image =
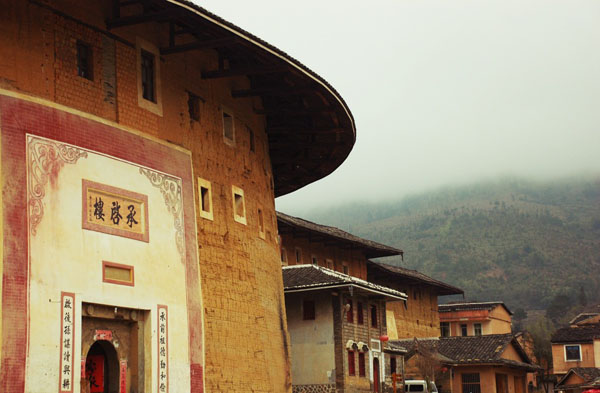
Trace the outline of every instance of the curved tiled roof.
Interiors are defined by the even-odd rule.
[[[508,308],[502,301],[491,301],[489,302],[453,302],[445,304],[441,304],[438,306],[440,312],[448,312],[470,310],[485,310],[492,311],[495,307],[500,306],[504,307],[507,312],[511,315],[513,314]]]
[[[284,266],[282,269],[283,274],[284,292],[290,292],[304,290],[315,290],[351,286],[373,292],[396,299],[404,300],[408,297],[404,293],[384,286],[379,285],[348,275],[315,265],[295,265],[291,266]]]
[[[417,271],[397,266],[369,260],[367,264],[368,269],[377,269],[389,278],[394,279],[388,276],[392,276],[401,280],[409,280],[417,283],[435,287],[437,290],[439,296],[447,295],[462,294],[465,292],[461,289],[435,279]]]
[[[398,255],[404,254],[402,250],[398,249],[356,236],[335,227],[327,226],[314,223],[310,221],[295,217],[279,212],[277,212],[277,216],[280,233],[295,233],[302,231],[312,234],[314,239],[319,237],[329,240],[334,240],[343,244],[347,244],[364,251],[367,258],[371,258]]]
[[[512,334],[497,334],[494,335],[447,337],[436,339],[431,339],[421,340],[415,339],[411,341],[394,341],[394,343],[405,346],[410,353],[417,346],[422,345],[430,351],[436,351],[443,356],[450,359],[449,363],[456,365],[480,364],[501,365],[531,370],[535,370],[539,367],[533,364],[516,339]],[[512,344],[523,360],[519,361],[502,358],[502,354],[507,346]]]
[[[579,325],[566,327],[557,330],[551,335],[551,343],[572,343],[591,342],[595,339],[600,337],[600,324],[583,324]]]

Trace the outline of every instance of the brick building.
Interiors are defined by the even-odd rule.
[[[394,324],[397,328],[390,332],[390,339],[421,338],[432,338],[440,336],[440,315],[438,311],[438,296],[464,294],[463,290],[413,270],[368,260],[367,267],[368,276],[370,281],[399,290],[407,294],[408,302],[387,302],[387,314],[388,324]],[[395,330],[398,335],[393,335]]]
[[[523,349],[514,335],[510,334],[493,334],[480,336],[456,337],[443,337],[436,339],[419,339],[394,341],[394,343],[407,348],[405,373],[407,378],[421,378],[424,373],[429,373],[429,378],[434,379],[441,393],[449,393],[453,392],[462,393],[523,393],[527,392],[527,373],[536,372],[539,368],[531,360]]]
[[[512,326],[512,313],[504,303],[500,301],[490,301],[488,302],[455,302],[439,305],[440,324],[441,336],[445,337],[462,336],[473,336],[493,334],[506,334],[511,332]]]
[[[403,348],[389,345],[387,338],[389,327],[386,320],[386,304],[390,301],[406,301],[406,296],[403,292],[367,281],[367,264],[368,258],[402,254],[401,250],[354,236],[337,228],[317,224],[278,212],[279,229],[282,240],[281,255],[288,326],[291,343],[292,380],[294,392],[381,392],[389,390],[392,373],[401,373]]]
[[[0,0],[0,140],[2,191],[0,204],[1,254],[0,392],[182,392],[227,391],[281,392],[291,391],[289,355],[274,199],[328,175],[344,161],[356,140],[353,119],[343,99],[326,81],[278,49],[201,8],[183,0],[108,1],[39,0]]]

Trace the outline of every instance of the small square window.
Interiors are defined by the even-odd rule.
[[[231,145],[235,145],[235,138],[234,119],[233,115],[224,110],[222,111],[223,123],[223,134],[224,140],[227,144]]]
[[[263,240],[265,237],[265,229],[263,215],[262,209],[259,208],[257,214],[258,212],[258,216],[259,234],[259,238],[260,236]]]
[[[568,361],[581,361],[581,349],[580,345],[566,345],[564,346],[565,350],[565,360]]]
[[[312,256],[311,259],[313,265],[318,265],[318,260],[316,256]]]
[[[232,193],[234,216],[235,221],[245,225],[247,224],[246,215],[245,203],[243,190],[235,186],[232,186]]]
[[[304,300],[303,303],[303,320],[315,320],[315,301],[313,300]]]
[[[299,248],[295,248],[295,259],[297,264],[301,264],[302,256],[302,250]]]
[[[93,81],[93,51],[91,45],[78,40],[77,43],[77,71],[79,76]]]
[[[209,181],[199,178],[198,179],[198,191],[199,195],[200,213],[199,211],[201,217],[209,220],[213,220],[212,199],[211,183]]]
[[[191,120],[198,122],[200,121],[200,106],[201,98],[198,96],[192,93],[188,92],[188,109],[189,115]]]
[[[475,323],[474,326],[474,335],[477,336],[481,336],[482,334],[482,324],[480,323]]]

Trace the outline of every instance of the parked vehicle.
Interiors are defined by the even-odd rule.
[[[429,382],[430,386],[428,390],[427,381],[423,380],[405,380],[405,393],[438,393],[437,387],[433,381]]]

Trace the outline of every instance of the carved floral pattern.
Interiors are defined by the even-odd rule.
[[[185,254],[183,228],[183,207],[181,181],[180,179],[149,169],[140,167],[140,173],[146,176],[154,187],[158,188],[163,196],[167,208],[174,217],[175,237],[177,248],[183,261],[185,261]]]
[[[28,197],[29,219],[30,231],[32,235],[36,235],[36,229],[42,219],[44,214],[43,199],[45,195],[45,188],[49,181],[55,182],[61,169],[65,163],[74,164],[81,158],[87,158],[87,152],[71,145],[44,139],[28,136],[27,146],[28,164]]]

